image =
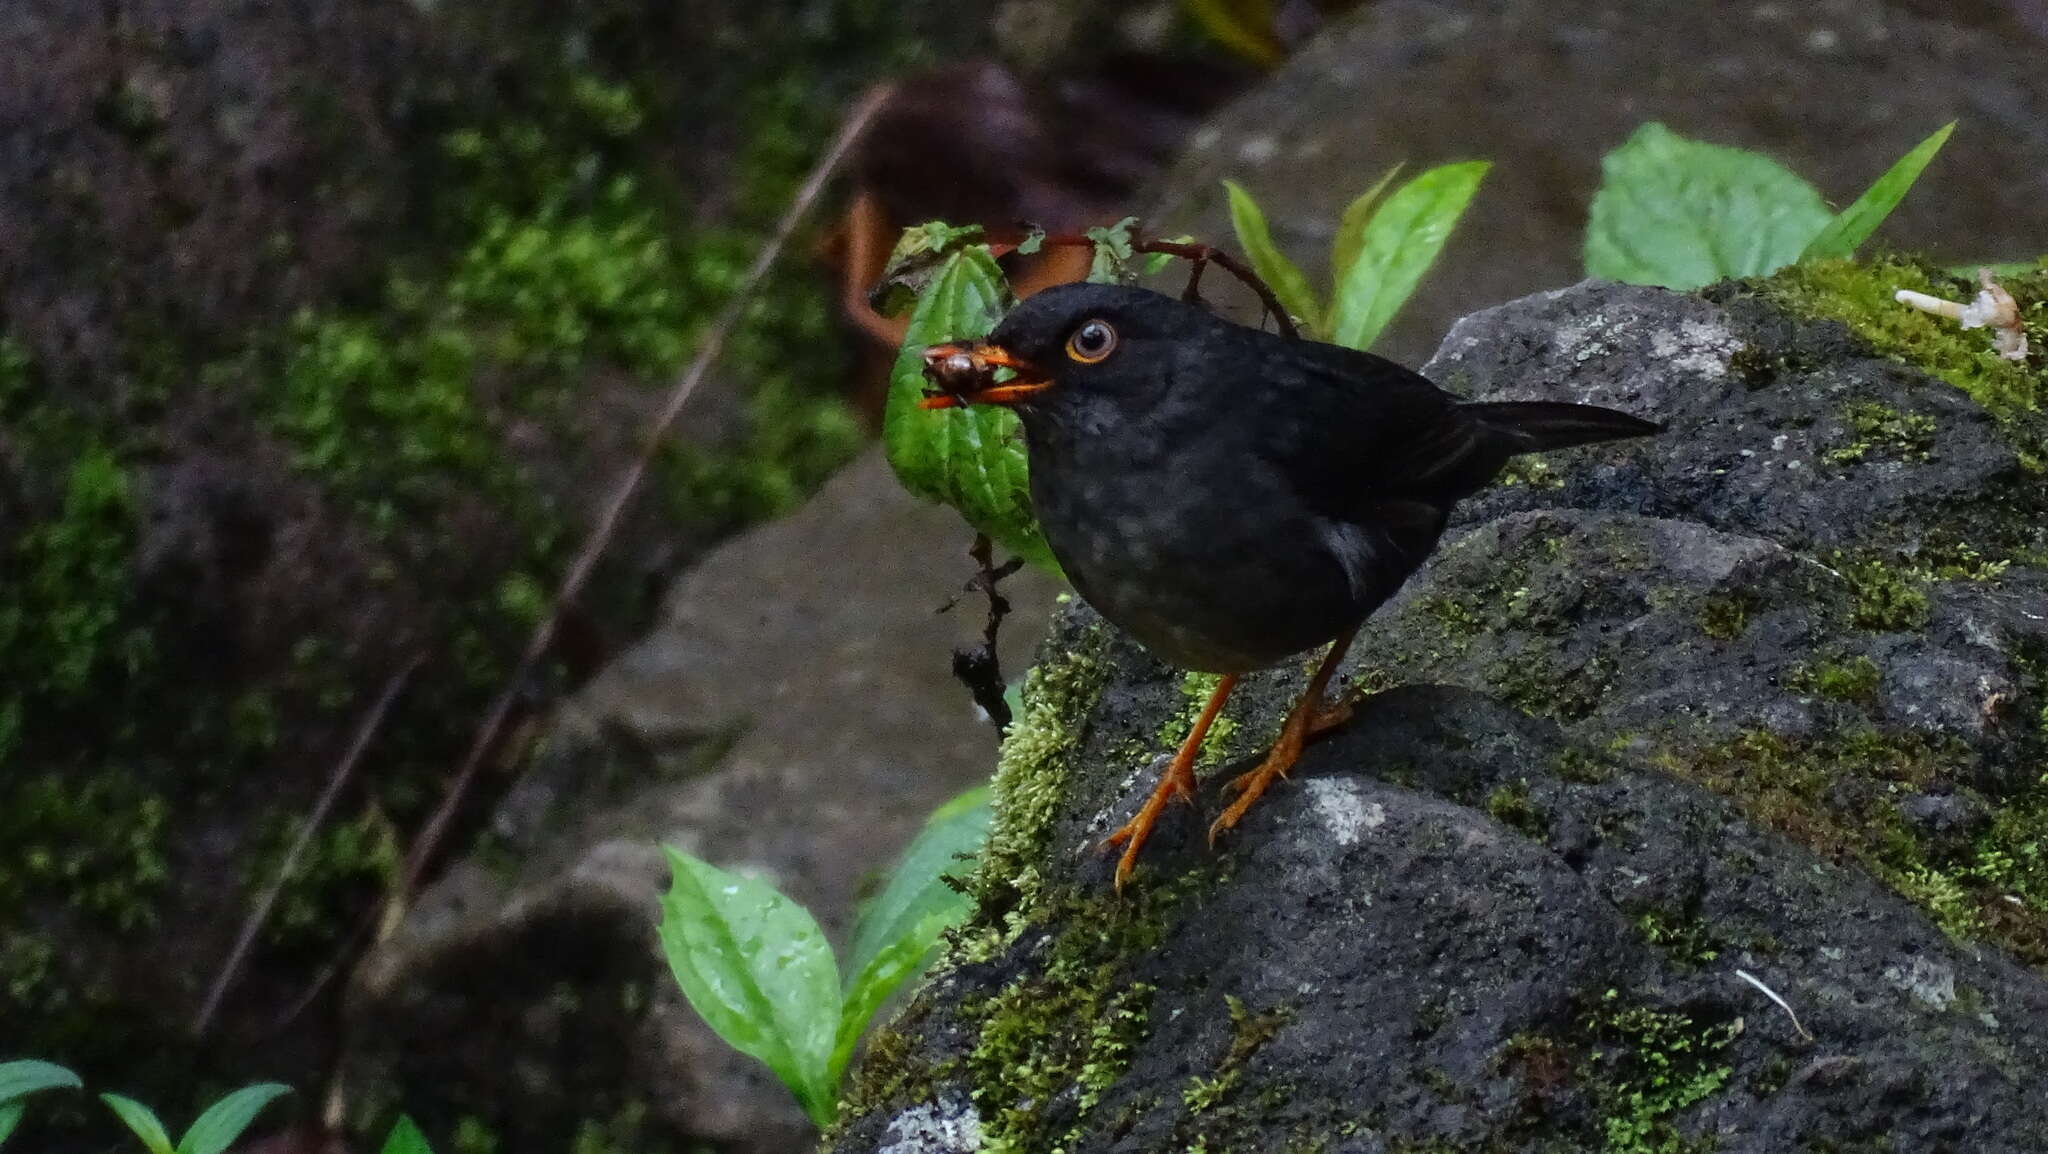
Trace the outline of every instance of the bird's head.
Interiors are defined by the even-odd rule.
[[[936,344],[924,350],[925,374],[935,387],[921,403],[931,410],[973,404],[994,404],[1013,407],[1026,417],[1086,403],[1148,404],[1168,382],[1163,367],[1173,363],[1173,347],[1212,332],[1221,324],[1204,310],[1149,290],[1104,284],[1069,284],[1046,289],[1012,308],[983,344]]]

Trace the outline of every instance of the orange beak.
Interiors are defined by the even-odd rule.
[[[1007,404],[1051,387],[1052,382],[1033,365],[999,346],[981,345],[940,344],[927,347],[924,352],[925,376],[938,388],[920,400],[920,408],[934,410],[976,404]],[[1011,379],[997,384],[994,375],[998,369],[1007,369],[1016,375]]]

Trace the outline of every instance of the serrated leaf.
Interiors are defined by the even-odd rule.
[[[1332,290],[1333,300],[1336,287],[1343,284],[1363,245],[1364,232],[1381,197],[1405,166],[1405,161],[1394,165],[1373,185],[1349,204],[1341,217],[1331,248]]]
[[[897,315],[909,308],[935,277],[946,256],[980,235],[983,231],[980,225],[955,226],[943,221],[934,221],[905,229],[887,259],[883,272],[868,294],[869,306],[885,317]]]
[[[1802,251],[1801,259],[1849,259],[1897,207],[1950,137],[1956,125],[1953,121],[1931,135],[1897,161],[1852,203],[1836,214]]]
[[[54,1088],[80,1088],[83,1082],[74,1072],[64,1067],[44,1061],[25,1059],[0,1063],[0,1105],[8,1104],[31,1094]]]
[[[1138,222],[1136,217],[1127,217],[1110,226],[1094,227],[1086,230],[1085,235],[1092,243],[1091,267],[1086,279],[1091,283],[1130,284],[1138,280],[1139,272],[1130,266],[1134,252],[1131,239]]]
[[[1687,139],[1654,122],[1645,125],[1602,160],[1603,182],[1592,203],[1583,257],[1589,276],[1687,290],[1727,278],[1768,274],[1796,260],[1833,217],[1814,187],[1774,160],[1757,153]]]
[[[1369,348],[1400,310],[1441,252],[1490,167],[1488,162],[1465,162],[1441,166],[1421,173],[1388,196],[1363,228],[1356,255],[1339,284],[1329,314],[1326,336],[1331,342],[1360,350]]]
[[[291,1091],[289,1086],[276,1083],[265,1083],[248,1086],[227,1094],[202,1113],[193,1123],[179,1143],[175,1154],[220,1154],[239,1138],[265,1106]]]
[[[812,1120],[822,1127],[832,1122],[838,1095],[829,1071],[840,1017],[841,994],[831,949],[810,913],[762,881],[724,871],[671,847],[666,851],[675,879],[664,904],[659,933],[668,962],[692,1007],[721,1038],[738,1050],[762,1061],[791,1090]]]
[[[0,1106],[0,1146],[4,1146],[7,1140],[18,1126],[25,1112],[25,1104],[17,1101]]]
[[[934,342],[979,340],[995,328],[1009,302],[1003,275],[985,246],[970,246],[951,255],[913,313],[892,373],[883,434],[887,457],[899,480],[915,495],[952,506],[973,526],[1009,551],[1043,567],[1056,570],[1051,554],[1037,528],[1029,499],[1027,458],[1015,414],[996,406],[976,406],[924,411],[917,406],[924,393],[922,350]]]
[[[118,1094],[102,1093],[99,1097],[137,1137],[151,1154],[176,1154],[167,1132],[153,1111],[142,1103]]]
[[[1232,224],[1239,246],[1260,278],[1264,280],[1281,304],[1308,329],[1318,330],[1320,309],[1307,279],[1296,264],[1279,251],[1272,239],[1265,215],[1253,197],[1235,181],[1223,180],[1228,195]]]
[[[409,1117],[401,1116],[393,1126],[381,1150],[381,1154],[434,1154],[424,1135]]]

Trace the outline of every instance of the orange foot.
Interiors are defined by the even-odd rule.
[[[1339,637],[1312,676],[1306,690],[1289,714],[1274,745],[1258,767],[1226,783],[1224,792],[1238,794],[1234,801],[1210,826],[1208,837],[1212,848],[1220,835],[1233,828],[1277,778],[1284,778],[1298,760],[1308,739],[1347,721],[1354,711],[1351,700],[1326,705],[1323,699],[1328,683],[1342,659],[1356,630]]]
[[[1192,802],[1196,782],[1192,769],[1203,741],[1239,678],[1234,674],[1223,677],[1149,797],[1130,821],[1109,836],[1101,846],[1106,850],[1121,844],[1125,847],[1116,868],[1114,885],[1119,894],[1133,870],[1140,851],[1169,800],[1176,798]]]

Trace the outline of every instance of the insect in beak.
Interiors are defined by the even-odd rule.
[[[919,403],[921,408],[934,410],[977,404],[1008,404],[1050,387],[1052,382],[1031,364],[999,346],[949,344],[931,345],[924,350],[924,375],[934,386]],[[999,369],[1009,369],[1015,376],[998,384],[994,376]]]

